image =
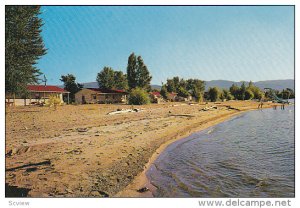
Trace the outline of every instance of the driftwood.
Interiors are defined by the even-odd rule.
[[[182,117],[196,117],[194,115],[184,114],[169,114],[169,116]]]
[[[202,109],[199,110],[201,111],[208,111],[212,109],[217,109],[217,106],[212,106],[210,107],[206,107]]]
[[[77,128],[77,131],[80,132],[87,132],[88,130],[88,128]]]
[[[36,170],[35,168],[36,166],[47,165],[51,165],[51,164],[50,160],[46,160],[41,162],[35,163],[31,163],[27,164],[12,168],[7,169],[4,171],[13,171],[24,168],[28,167],[32,167],[30,168],[29,168],[28,172],[35,170]]]
[[[110,112],[106,115],[111,115],[120,114],[134,112],[139,112],[143,110],[141,109],[133,108],[135,109],[118,109],[115,111]]]

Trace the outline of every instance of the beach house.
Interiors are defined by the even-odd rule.
[[[63,100],[63,95],[67,93],[67,97],[69,97],[69,92],[60,87],[49,85],[28,85],[27,88],[27,93],[22,96],[20,95],[15,97],[15,105],[19,106],[23,106],[33,104],[40,104],[45,103],[49,99],[50,95],[54,95],[61,99],[61,103],[65,102]],[[6,103],[13,102],[12,97],[13,96],[7,95],[6,98]]]
[[[75,94],[75,102],[78,104],[83,104],[102,103],[100,104],[109,103],[126,103],[127,99],[128,93],[123,90],[108,89],[90,88],[84,88]]]
[[[152,103],[160,103],[164,101],[164,100],[161,94],[159,93],[161,92],[155,91],[149,93],[151,100]]]

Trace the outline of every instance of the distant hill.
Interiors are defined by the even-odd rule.
[[[253,82],[254,84],[262,89],[267,88],[271,88],[277,90],[281,90],[286,88],[290,88],[294,90],[294,80],[292,79],[287,79],[285,80],[269,80],[263,81]],[[237,84],[235,85],[241,86],[242,82],[243,81],[237,82],[225,80],[213,80],[211,81],[206,81],[206,90],[210,87],[214,87],[216,86],[220,88],[224,88],[228,89],[233,84]],[[84,88],[96,88],[98,87],[98,83],[96,82],[89,82],[85,83],[81,83],[84,85]],[[154,89],[160,90],[162,86],[158,85],[152,85],[150,86]],[[248,82],[245,81],[246,86],[250,82],[246,81]]]
[[[294,90],[294,80],[292,79],[288,79],[284,80],[270,80],[254,82],[253,81],[254,85],[255,85],[262,89],[267,88],[271,88],[277,90],[281,90],[286,88],[290,88]],[[210,87],[214,87],[216,86],[220,88],[226,88],[228,89],[233,84],[240,86],[242,85],[242,81],[238,82],[229,81],[225,80],[213,80],[211,81],[206,81],[206,89],[208,89]],[[249,82],[247,81],[248,82],[244,81],[247,86]]]
[[[80,83],[83,84],[83,88],[98,88],[98,82],[90,82],[86,83]]]

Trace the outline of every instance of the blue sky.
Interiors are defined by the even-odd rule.
[[[129,6],[125,7],[119,6],[43,6],[41,10],[44,23],[42,34],[48,53],[39,60],[38,66],[48,79],[48,84],[62,84],[59,80],[61,75],[70,73],[75,75],[78,82],[88,82],[95,81],[97,74],[105,66],[109,66],[116,70],[126,71],[128,57],[132,52],[142,56],[153,78],[151,84],[160,84],[168,78],[175,76],[186,78],[198,78],[206,81],[220,79],[236,81],[246,80],[259,81],[277,79],[294,79],[294,8],[290,6],[244,6],[236,7],[232,6],[174,7],[157,6],[151,7],[143,6],[137,7]]]

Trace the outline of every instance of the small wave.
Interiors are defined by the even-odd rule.
[[[208,130],[206,134],[208,135],[212,133],[215,129],[213,128],[209,130]]]

